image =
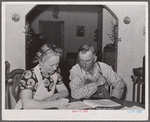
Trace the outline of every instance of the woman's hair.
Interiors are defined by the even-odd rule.
[[[78,51],[79,54],[80,52],[84,54],[89,51],[90,51],[95,55],[96,55],[96,51],[94,47],[92,45],[88,44],[81,46]]]
[[[48,60],[46,59],[48,59],[53,56],[61,56],[62,54],[62,50],[60,48],[53,44],[45,43],[47,44],[42,45],[39,50],[36,54],[35,58],[33,59],[33,63],[41,62],[44,63]]]

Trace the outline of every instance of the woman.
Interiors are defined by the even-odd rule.
[[[21,99],[16,106],[16,108],[31,109],[36,109],[55,108],[60,108],[64,107],[68,105],[68,101],[64,99],[60,99],[60,98],[64,98],[68,96],[68,91],[66,87],[62,81],[62,78],[60,74],[60,70],[58,67],[60,60],[61,52],[62,52],[60,48],[56,47],[55,45],[45,44],[39,49],[39,50],[34,60],[34,63],[38,62],[38,65],[32,69],[30,70],[25,71],[20,81]],[[55,88],[57,91],[57,93],[55,93]]]

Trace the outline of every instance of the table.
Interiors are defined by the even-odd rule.
[[[143,104],[135,102],[125,100],[113,98],[110,98],[110,100],[111,100],[118,103],[122,105],[123,106],[111,107],[107,107],[109,108],[103,107],[98,107],[94,109],[99,109],[97,110],[102,109],[110,109],[115,110],[113,109],[117,110],[115,109],[121,109],[125,107],[126,106],[127,107],[131,107],[135,106],[143,108],[145,108],[145,104]],[[80,100],[74,99],[70,97],[68,98],[70,103],[71,102],[83,101],[84,100]]]

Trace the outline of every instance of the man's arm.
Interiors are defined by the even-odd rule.
[[[71,96],[75,99],[88,98],[94,94],[97,90],[97,86],[99,85],[98,82],[93,82],[88,84],[84,84],[85,80],[85,78],[80,78],[77,73],[79,72],[72,70],[70,72],[70,79],[71,81],[69,85],[70,85],[71,91]]]
[[[110,96],[117,98],[117,99],[121,99],[124,92],[125,83],[124,83],[123,79],[120,79],[119,82],[118,80],[116,84],[113,83],[112,85],[114,88],[112,91],[112,95]]]
[[[115,72],[113,70],[111,67],[105,64],[105,66],[103,63],[103,74],[107,80],[108,83],[112,84],[113,88],[111,96],[117,98],[118,99],[122,98],[122,97],[124,90],[125,84],[123,79]]]

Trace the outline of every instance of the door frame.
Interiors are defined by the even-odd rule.
[[[118,18],[115,14],[108,6],[104,5],[103,6],[114,18],[116,22],[115,22],[118,28],[119,22],[119,19]],[[115,53],[116,51],[115,57],[115,61],[116,59],[115,64],[115,70],[117,73],[117,69],[118,55],[118,41],[117,41],[116,46],[116,48]],[[117,31],[116,36],[118,40],[118,30],[117,28]],[[103,31],[103,28],[102,29]]]

